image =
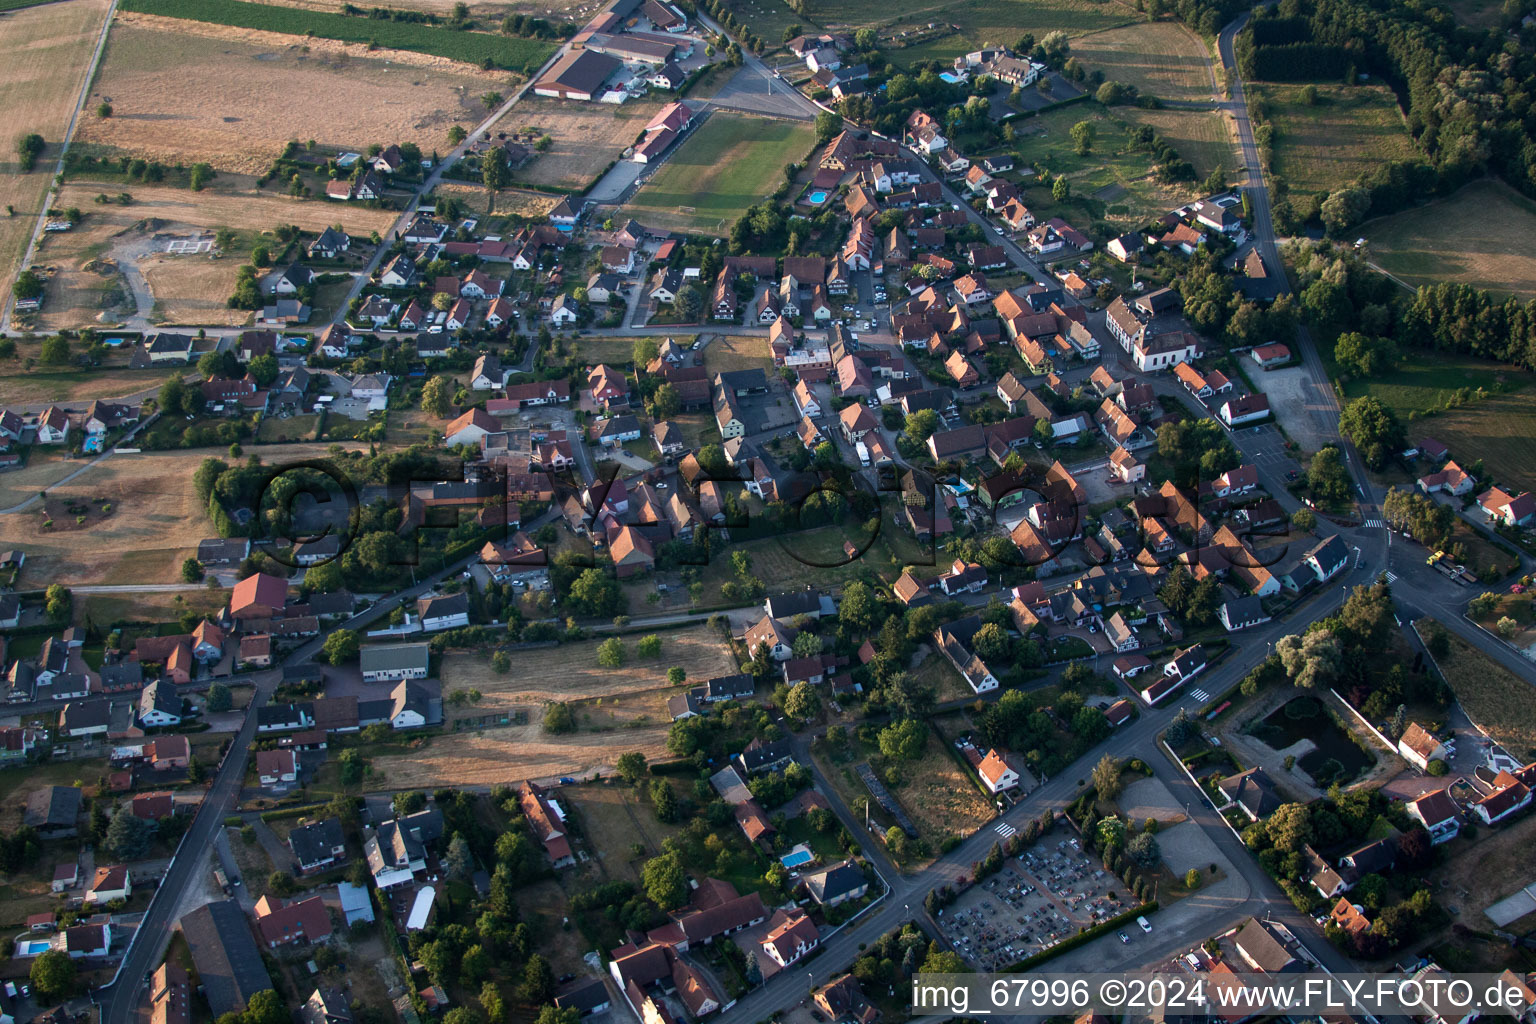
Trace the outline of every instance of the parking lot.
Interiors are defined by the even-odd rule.
[[[1245,461],[1256,465],[1263,471],[1283,479],[1288,479],[1288,473],[1300,473],[1301,465],[1286,452],[1284,437],[1273,422],[1251,427],[1240,427],[1233,431],[1233,440],[1245,457]]]
[[[1083,852],[1078,838],[1058,828],[1020,856],[1008,859],[1000,872],[964,893],[945,914],[940,923],[955,949],[973,966],[981,970],[997,970],[1077,934],[1079,930],[1122,913],[1132,905],[1121,882],[1094,857]]]

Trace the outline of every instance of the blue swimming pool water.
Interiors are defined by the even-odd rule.
[[[27,939],[18,941],[16,945],[18,956],[37,956],[51,949],[51,943],[47,940],[39,940]]]
[[[795,867],[809,862],[814,859],[814,854],[809,850],[797,850],[781,857],[781,863],[786,869]]]
[[[812,205],[820,205],[827,201],[828,196],[827,192],[821,190],[817,190],[810,193],[807,197],[807,201]]]

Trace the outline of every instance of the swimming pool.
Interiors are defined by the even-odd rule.
[[[16,956],[21,957],[39,956],[51,948],[51,941],[44,939],[26,939],[16,942]]]
[[[818,189],[808,194],[806,198],[809,205],[818,206],[824,204],[828,198],[828,192]]]
[[[782,866],[789,869],[808,863],[814,859],[813,852],[802,844],[780,858]]]

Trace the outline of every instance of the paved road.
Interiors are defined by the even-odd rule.
[[[97,990],[103,1024],[133,1024],[145,976],[160,960],[177,922],[175,916],[181,894],[206,867],[207,855],[215,835],[238,802],[251,742],[255,733],[256,715],[248,712],[245,723],[233,741],[180,847],[181,852],[174,860],[157,890],[112,983]],[[465,568],[476,556],[470,556],[450,565],[412,587],[385,598],[336,628],[360,629],[406,604]],[[257,708],[268,702],[282,675],[274,670],[257,683],[250,707]],[[316,638],[304,644],[283,660],[285,665],[303,663],[318,653],[324,638]]]

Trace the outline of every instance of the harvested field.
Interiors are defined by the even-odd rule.
[[[516,215],[534,219],[542,218],[560,201],[560,197],[552,194],[523,189],[507,189],[496,194],[493,212],[498,215]],[[438,184],[437,191],[439,195],[451,195],[463,201],[469,209],[484,209],[489,197],[486,188],[460,183]]]
[[[893,18],[893,6],[873,0],[854,0],[850,3],[817,0],[808,16],[825,27],[868,24],[884,26],[883,35],[919,32],[929,24],[955,26],[958,30],[903,48],[886,51],[892,62],[908,67],[934,58],[944,61],[985,46],[1012,46],[1022,32],[1033,32],[1037,39],[1050,31],[1061,30],[1073,36],[1143,20],[1130,4],[1112,0],[998,0],[987,4],[960,0],[915,8],[902,6],[898,17]]]
[[[716,112],[676,148],[664,163],[625,206],[623,211],[653,227],[723,234],[746,209],[769,195],[781,179],[784,164],[805,159],[815,141],[814,127],[804,122],[781,121]]]
[[[1318,85],[1318,105],[1306,106],[1299,98],[1302,85],[1249,84],[1247,92],[1251,111],[1266,109],[1275,129],[1273,176],[1284,181],[1297,196],[1330,192],[1349,183],[1387,161],[1410,159],[1416,152],[1393,93],[1384,86]]]
[[[619,105],[572,103],[529,95],[520,101],[496,127],[497,132],[536,129],[552,138],[552,146],[511,175],[515,180],[535,185],[562,188],[584,187],[634,143],[652,117],[664,104],[657,99]]]
[[[1072,54],[1090,67],[1102,69],[1108,79],[1134,86],[1144,94],[1151,94],[1165,101],[1202,102],[1211,100],[1210,52],[1199,38],[1181,24],[1169,20],[1096,32],[1072,40]]]
[[[1450,197],[1367,223],[1359,232],[1370,240],[1370,260],[1410,287],[1446,281],[1470,284],[1527,300],[1536,296],[1536,260],[1525,241],[1536,232],[1536,204],[1501,183],[1487,180],[1466,186]],[[1450,234],[1442,230],[1447,223],[1461,225],[1465,230]]]
[[[465,73],[463,66],[439,60],[436,67],[422,67],[381,56],[332,52],[310,40],[136,14],[119,14],[89,104],[110,101],[114,116],[82,118],[80,140],[116,151],[171,164],[205,161],[222,171],[260,174],[290,139],[314,140],[323,147],[362,150],[371,143],[416,142],[426,154],[446,147],[448,127],[458,122],[472,128],[485,113],[477,97],[488,89],[501,87],[504,76]]]
[[[556,48],[552,42],[507,36],[495,31],[474,31],[311,10],[240,0],[120,0],[120,8],[132,11],[302,37],[323,39],[363,46],[417,52],[470,65],[504,68],[528,74],[539,67]]]
[[[106,0],[75,0],[69,3],[52,3],[10,13],[0,20],[0,52],[6,55],[4,76],[0,76],[0,110],[6,111],[6,149],[0,167],[0,205],[14,207],[17,215],[0,220],[0,309],[9,303],[11,287],[41,208],[62,137],[77,98],[108,7]],[[49,144],[30,174],[20,174],[13,147],[15,136],[36,132]]]
[[[1463,709],[1471,720],[1518,758],[1527,758],[1536,752],[1536,705],[1531,701],[1531,685],[1453,634],[1449,634],[1451,654],[1438,662]]]
[[[94,197],[105,188],[119,188],[74,181],[61,190],[59,202],[86,210],[88,214],[76,231],[45,236],[38,258],[59,269],[47,282],[48,300],[39,322],[51,329],[117,321],[116,311],[135,309],[119,269],[122,260],[165,247],[152,244],[151,233],[183,234],[224,227],[257,234],[287,223],[314,232],[339,221],[351,233],[362,235],[387,230],[394,218],[392,212],[318,201],[300,201],[270,193],[238,192],[218,184],[200,193],[166,187],[134,186],[132,205],[94,204]],[[241,323],[250,314],[219,308],[232,289],[240,261],[204,254],[148,257],[134,264],[146,271],[156,299],[193,316],[196,323]],[[140,225],[152,224],[148,234]]]
[[[596,0],[497,0],[497,2],[472,2],[468,4],[470,20],[482,23],[498,22],[509,13],[523,13],[532,16],[569,21],[579,25],[590,19],[606,5]],[[391,0],[389,7],[396,9],[421,11],[447,18],[452,16],[457,0]],[[321,11],[341,11],[349,0],[266,0],[275,5]]]

